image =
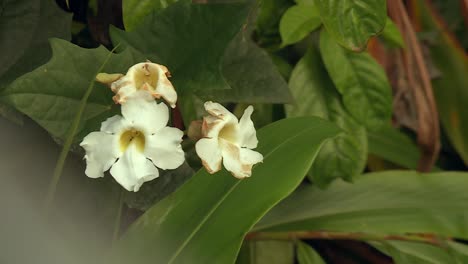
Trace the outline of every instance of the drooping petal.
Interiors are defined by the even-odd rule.
[[[129,121],[131,125],[139,129],[145,130],[145,133],[149,133],[151,134],[164,127],[167,125],[169,118],[169,111],[167,106],[163,103],[156,103],[150,96],[148,101],[148,94],[144,91],[138,91],[128,98],[127,102],[122,105],[122,113],[124,118]]]
[[[168,70],[165,66],[157,64],[153,64],[159,69],[159,77],[153,94],[156,98],[160,98],[161,97],[173,108],[175,108],[177,100],[177,94],[171,82],[169,81],[168,76],[170,76],[170,74]]]
[[[112,134],[115,134],[120,133],[124,128],[128,126],[128,122],[121,116],[117,115],[115,115],[102,122],[100,131]]]
[[[87,165],[85,173],[88,177],[93,178],[98,178],[104,176],[103,172],[108,170],[115,162],[115,161],[121,154],[119,150],[118,143],[118,137],[114,135],[103,132],[92,132],[86,136],[80,144],[84,148],[86,152],[85,158]]]
[[[111,83],[110,87],[111,89],[115,94],[113,98],[114,102],[117,104],[122,104],[126,102],[128,96],[129,96],[137,91],[137,89],[134,84],[134,83],[128,75],[125,76]]]
[[[241,179],[248,177],[252,174],[250,170],[244,170],[241,161],[240,151],[240,147],[230,142],[222,139],[218,141],[221,147],[223,163],[224,167],[230,172],[231,172],[234,177]]]
[[[166,170],[167,169],[174,169],[182,165],[185,159],[184,153],[181,146],[182,139],[183,135],[182,131],[176,128],[172,127],[164,127],[156,132],[154,135],[150,135],[146,137],[146,141],[144,153],[147,157],[151,159],[154,164],[159,168]]]
[[[110,171],[111,174],[119,184],[123,186],[126,190],[131,191],[137,192],[141,186],[144,182],[152,180],[158,177],[159,175],[158,169],[154,166],[152,162],[145,157],[142,152],[138,151],[135,144],[131,144],[127,149],[120,159],[113,165]]]
[[[220,147],[218,144],[218,138],[203,138],[198,141],[195,146],[196,152],[202,161],[203,166],[207,169],[208,172],[212,174],[220,170],[221,168],[222,155]]]
[[[129,97],[133,95],[133,94],[137,92],[137,90],[133,84],[127,81],[125,81],[129,79],[125,77],[120,80],[119,80],[111,85],[111,89],[115,92],[115,96],[113,97],[113,101],[117,104],[125,104]]]
[[[254,148],[256,148],[258,144],[258,140],[256,136],[256,131],[252,119],[251,121],[251,116],[253,112],[253,106],[250,106],[245,109],[244,113],[239,122],[239,143],[241,147]]]
[[[204,103],[205,110],[211,115],[218,118],[222,119],[228,122],[232,122],[233,121],[238,122],[238,119],[230,112],[223,106],[221,104],[210,101],[208,101]]]

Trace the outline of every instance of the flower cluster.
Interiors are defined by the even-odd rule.
[[[97,81],[107,84],[115,94],[113,98],[114,102],[121,105],[121,115],[110,117],[101,124],[100,131],[93,132],[87,135],[80,144],[86,151],[85,157],[87,164],[85,173],[88,177],[95,178],[103,177],[105,171],[110,170],[110,174],[128,191],[138,191],[143,183],[159,177],[159,170],[175,169],[184,163],[185,157],[181,145],[183,133],[180,129],[167,126],[169,119],[169,109],[164,102],[158,102],[154,99],[163,99],[174,109],[177,101],[177,93],[169,80],[170,74],[165,66],[149,62],[144,62],[132,66],[125,75],[121,74],[109,74],[101,73],[96,77]],[[215,173],[221,169],[221,164],[237,178],[251,177],[252,165],[263,161],[263,155],[251,149],[256,148],[258,142],[255,129],[251,117],[253,107],[249,106],[240,120],[218,103],[206,102],[205,108],[209,115],[204,118],[201,127],[202,138],[196,143],[196,152],[201,159],[203,165],[209,173]]]

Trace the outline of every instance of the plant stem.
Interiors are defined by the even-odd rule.
[[[82,98],[77,112],[76,113],[69,130],[65,141],[56,164],[51,181],[49,185],[45,200],[44,206],[46,214],[48,212],[52,204],[56,191],[57,186],[60,178],[62,174],[65,162],[77,131],[83,114],[86,107],[87,101],[94,87],[96,75],[101,72],[113,53],[119,45],[118,45],[111,50],[106,58],[94,76],[89,85]]]
[[[400,235],[385,235],[362,233],[334,232],[318,231],[299,231],[295,232],[253,232],[248,234],[245,238],[247,240],[287,240],[310,239],[339,240],[348,240],[371,241],[386,241],[390,240],[414,242],[430,244],[438,247],[445,248],[445,241],[452,239],[437,236],[433,234],[422,234]]]
[[[124,191],[122,189],[119,194],[117,209],[116,219],[115,219],[113,235],[112,243],[114,243],[118,240],[120,228],[121,226],[121,220],[122,216],[123,204]]]

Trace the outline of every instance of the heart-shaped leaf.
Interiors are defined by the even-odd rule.
[[[149,15],[152,11],[164,9],[171,4],[178,0],[155,0],[157,1],[151,0],[122,0],[122,13],[124,25],[127,31],[131,31],[143,20],[145,16]]]
[[[53,51],[53,57],[48,63],[27,74],[20,77],[0,93],[0,101],[5,103],[25,114],[37,122],[53,136],[60,140],[64,139],[79,106],[80,101],[90,83],[94,81],[96,73],[110,52],[102,46],[96,49],[84,49],[63,40],[52,39],[50,43]],[[112,93],[109,88],[96,82],[96,86],[90,96],[84,112],[76,141],[91,131],[98,129],[101,122],[115,113],[115,105],[112,100]],[[144,61],[144,57],[142,57],[129,49],[122,53],[112,55],[104,70],[106,72],[125,72],[136,61]]]
[[[111,37],[114,44],[120,44],[123,48],[129,46],[141,52],[149,59],[157,63],[167,66],[173,77],[171,81],[180,95],[198,90],[230,89],[221,73],[221,62],[225,49],[240,29],[246,18],[249,8],[248,3],[208,4],[192,4],[186,0],[181,0],[158,12],[153,12],[131,32],[122,31],[111,27]]]

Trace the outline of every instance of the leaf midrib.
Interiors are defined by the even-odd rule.
[[[234,189],[242,182],[239,179],[218,201],[210,210],[201,221],[190,234],[182,243],[180,247],[176,250],[173,256],[169,259],[168,264],[172,264],[191,240],[197,233],[211,216],[225,200]],[[312,128],[308,128],[303,131],[288,139],[279,144],[268,153],[264,157],[264,161],[274,152],[279,148],[296,138],[314,129]]]

